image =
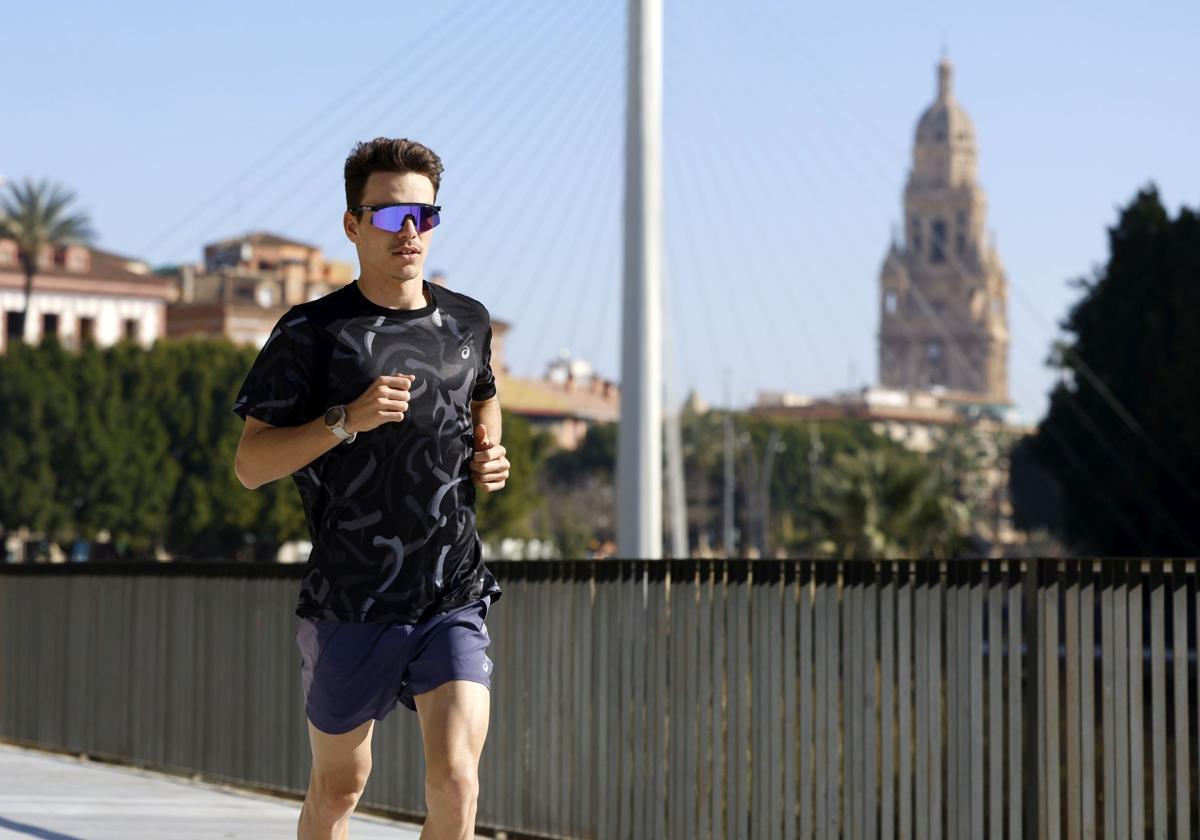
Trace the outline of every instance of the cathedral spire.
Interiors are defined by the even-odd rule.
[[[943,55],[938,66],[938,101],[944,103],[952,99],[952,77],[953,67],[944,50]]]

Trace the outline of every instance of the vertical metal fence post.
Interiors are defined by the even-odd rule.
[[[1025,806],[1023,814],[1023,838],[1037,838],[1040,819],[1038,808],[1042,772],[1038,759],[1040,751],[1037,739],[1036,711],[1038,707],[1041,640],[1039,629],[1039,575],[1040,565],[1037,560],[1029,559],[1022,562],[1022,607],[1020,620],[1024,645],[1024,693],[1022,701],[1024,733],[1022,755],[1023,802]]]

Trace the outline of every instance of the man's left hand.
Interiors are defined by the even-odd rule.
[[[479,487],[490,493],[503,488],[509,475],[510,463],[505,456],[506,450],[501,444],[492,445],[488,438],[486,427],[481,424],[475,427],[475,450],[471,463],[472,480]]]

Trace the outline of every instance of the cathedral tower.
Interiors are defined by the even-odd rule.
[[[953,96],[951,63],[944,57],[938,67],[938,98],[918,120],[913,150],[913,161],[904,195],[904,243],[892,242],[881,272],[879,351],[880,382],[883,387],[926,390],[938,385],[995,403],[1008,403],[1008,373],[1007,280],[995,247],[985,234],[986,198],[977,178],[977,148],[973,123]]]

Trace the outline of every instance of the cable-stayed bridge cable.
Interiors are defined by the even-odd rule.
[[[298,137],[319,126],[343,108],[353,103],[358,96],[365,92],[361,89],[400,58],[411,54],[411,48],[407,47],[378,66],[340,96],[261,156],[153,238],[139,253],[150,258],[155,250],[171,241],[174,236],[189,229],[195,222],[197,216],[228,195],[229,191],[238,187],[249,177],[259,172],[263,166],[277,160],[280,154],[293,146]],[[427,33],[422,34],[423,43],[436,47],[437,41],[435,34],[451,27],[472,8],[483,4],[477,0],[464,0],[458,6],[437,20]]]
[[[343,125],[336,126],[336,131],[357,139],[380,134],[380,123],[390,122],[398,111],[419,115],[448,102],[457,102],[463,93],[471,90],[473,77],[447,62],[440,69],[452,83],[440,86],[423,86],[414,93],[407,90],[378,104],[368,117],[361,118],[355,122],[356,128],[349,130]],[[318,160],[314,166],[289,183],[284,193],[290,203],[299,205],[301,209],[279,225],[279,229],[290,230],[297,227],[313,214],[329,212],[319,198],[323,194],[329,194],[339,217],[344,208],[342,168],[341,164],[349,150],[349,142],[345,147],[330,151],[329,157]],[[512,74],[496,73],[491,78],[490,92],[513,80]],[[476,59],[465,49],[460,52],[449,52],[463,64],[468,66]],[[476,20],[480,35],[491,28]],[[537,66],[533,60],[528,60],[529,66]]]

